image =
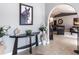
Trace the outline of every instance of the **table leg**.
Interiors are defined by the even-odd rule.
[[[38,35],[36,35],[36,46],[38,46]]]
[[[18,38],[16,36],[14,44],[13,51],[12,55],[16,55],[17,53],[17,48],[18,42]]]
[[[31,36],[29,37],[30,39],[30,48],[29,51],[31,55],[32,53],[32,45]]]

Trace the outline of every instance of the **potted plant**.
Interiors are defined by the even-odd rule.
[[[4,36],[5,34],[3,27],[0,27],[0,38]]]
[[[39,29],[41,32],[46,31],[46,27],[43,25],[39,27]]]
[[[30,35],[32,32],[32,30],[28,29],[30,30],[26,30],[26,35]]]
[[[43,25],[39,27],[39,29],[41,32],[40,33],[40,37],[41,43],[42,45],[46,45],[47,44],[46,40],[47,42],[46,34],[46,30],[47,32],[46,26]]]
[[[2,38],[6,33],[8,30],[9,28],[10,30],[10,25],[9,27],[3,26],[4,27],[0,27],[0,44],[2,42]]]

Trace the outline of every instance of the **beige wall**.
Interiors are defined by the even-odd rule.
[[[65,29],[68,29],[73,26],[73,19],[77,17],[77,15],[70,15],[72,16],[68,16],[58,17],[54,18],[54,20],[57,20],[57,24],[58,24],[58,20],[61,19],[63,20],[62,26],[63,24],[65,27]]]

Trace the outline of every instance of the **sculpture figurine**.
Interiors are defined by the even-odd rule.
[[[14,35],[19,35],[20,31],[20,29],[19,28],[15,28],[14,33]]]

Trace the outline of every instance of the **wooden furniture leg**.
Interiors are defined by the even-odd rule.
[[[31,55],[32,53],[32,45],[31,36],[29,37],[30,39],[30,48],[29,51]]]
[[[39,45],[38,40],[38,35],[36,35],[36,46],[38,46]]]
[[[14,44],[13,51],[12,55],[16,55],[17,54],[17,50],[18,42],[18,38],[16,36]]]

